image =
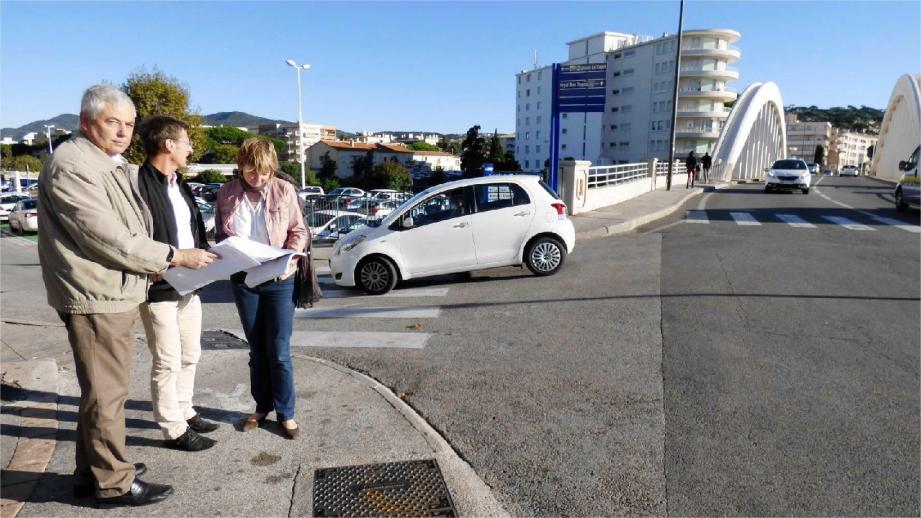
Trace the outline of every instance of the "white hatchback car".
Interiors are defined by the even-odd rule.
[[[805,161],[798,159],[784,159],[775,161],[767,171],[764,188],[765,192],[770,192],[773,190],[794,190],[799,189],[804,194],[808,194],[810,189],[811,181],[812,176]]]
[[[38,218],[37,199],[33,198],[27,198],[19,201],[10,212],[8,216],[11,231],[21,233],[38,231]]]
[[[859,171],[856,165],[844,165],[840,171],[839,176],[855,176],[855,177],[859,175]]]
[[[536,275],[552,275],[560,270],[575,244],[575,232],[572,222],[567,217],[566,206],[554,192],[536,176],[517,175],[486,177],[453,181],[434,186],[412,197],[381,221],[351,232],[334,245],[330,262],[333,281],[340,286],[357,286],[370,294],[388,293],[401,280],[497,267],[524,264]]]

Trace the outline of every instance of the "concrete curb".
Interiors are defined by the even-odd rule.
[[[5,518],[12,518],[16,516],[30,496],[50,461],[55,448],[58,428],[57,413],[57,362],[51,359],[6,364],[4,372],[4,382],[19,385],[23,390],[35,391],[24,400],[10,405],[17,406],[30,405],[22,409],[19,419],[20,434],[13,455],[5,468],[2,483],[2,498],[0,498],[0,517]],[[37,431],[24,433],[25,429]]]
[[[575,234],[578,239],[584,239],[588,240],[623,234],[633,230],[637,227],[664,217],[668,216],[689,200],[690,198],[706,191],[707,189],[695,187],[684,196],[677,202],[652,213],[646,214],[623,222]]]
[[[459,456],[445,439],[421,416],[387,387],[369,376],[333,362],[319,358],[292,353],[293,357],[314,362],[349,376],[368,388],[373,390],[384,399],[396,410],[419,432],[434,451],[448,487],[464,495],[475,508],[467,510],[471,516],[496,516],[507,517],[511,516],[495,498],[491,489],[475,472],[471,466]]]
[[[894,188],[898,183],[898,181],[896,180],[885,179],[873,176],[868,176],[864,177],[873,180],[877,182],[883,183],[890,186]]]

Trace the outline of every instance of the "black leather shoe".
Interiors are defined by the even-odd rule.
[[[101,509],[124,506],[140,506],[152,504],[163,500],[173,493],[173,486],[151,483],[147,483],[137,478],[136,477],[127,493],[114,497],[96,499],[97,507]]]
[[[217,423],[206,421],[198,414],[187,420],[188,427],[198,433],[208,433],[217,430],[219,426]]]
[[[185,433],[178,438],[173,440],[167,440],[166,445],[171,448],[179,450],[192,452],[205,450],[213,446],[217,443],[212,439],[202,436],[195,432],[192,428],[188,428]]]
[[[91,474],[89,483],[75,483],[73,489],[73,496],[77,499],[86,498],[94,495],[95,489],[94,479],[93,479]],[[147,470],[147,466],[143,463],[134,463],[134,474],[136,478],[146,474]]]

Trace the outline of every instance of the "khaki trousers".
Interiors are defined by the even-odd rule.
[[[200,343],[202,314],[200,299],[196,294],[190,293],[175,301],[144,303],[139,307],[146,334],[148,346],[152,355],[151,376],[151,395],[154,417],[167,440],[176,439],[185,433],[188,427],[186,420],[196,415],[192,402],[196,369],[201,353]]]
[[[134,466],[125,459],[125,421],[124,408],[128,395],[129,378],[133,352],[133,331],[137,316],[137,309],[123,313],[101,314],[59,314],[67,329],[81,392],[76,434],[76,477],[85,478],[91,473],[96,482],[96,494],[100,497],[114,497],[128,492],[134,479]]]

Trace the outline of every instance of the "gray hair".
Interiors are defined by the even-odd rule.
[[[91,119],[96,117],[104,108],[106,104],[119,105],[127,105],[136,111],[134,104],[128,95],[114,87],[107,84],[98,84],[90,87],[84,92],[81,103],[81,115],[84,114]]]

